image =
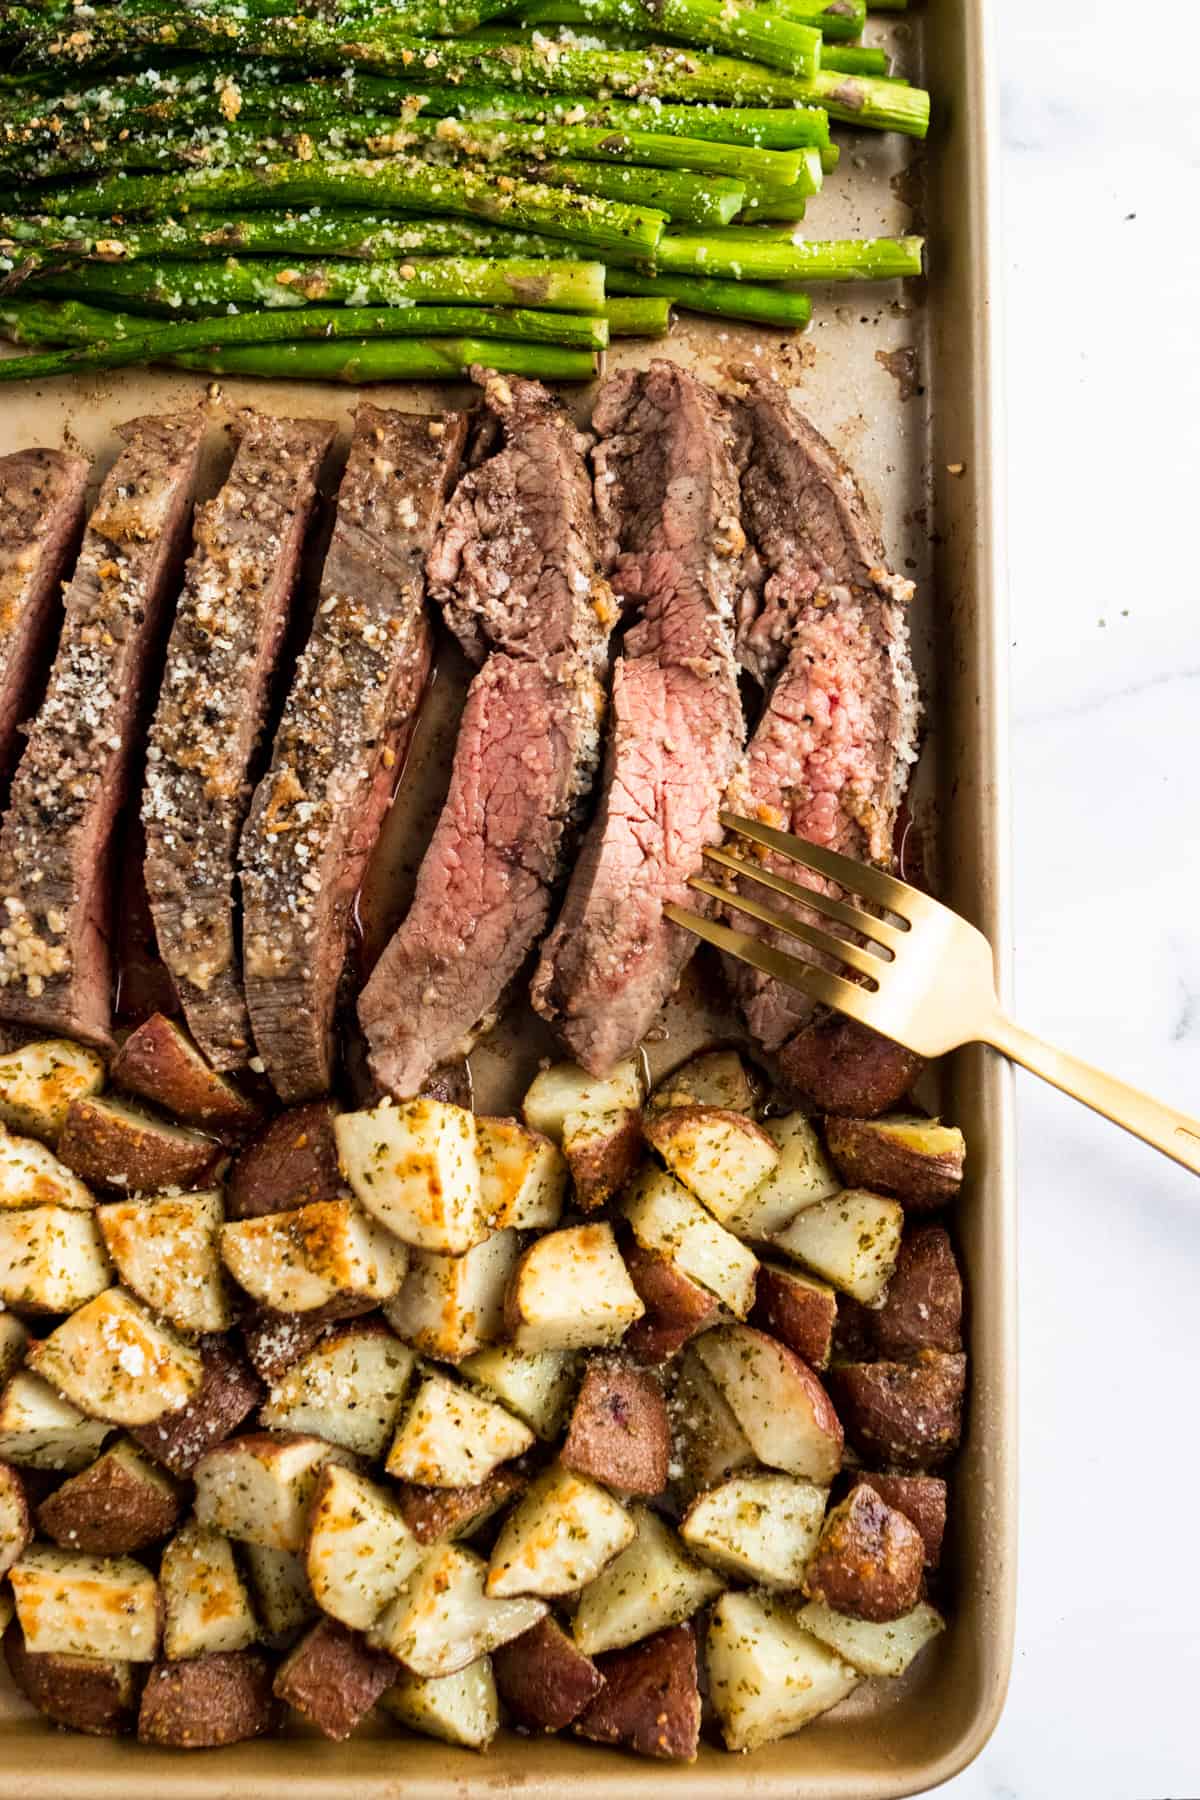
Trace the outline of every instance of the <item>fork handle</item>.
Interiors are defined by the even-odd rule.
[[[1200,1121],[1179,1112],[1068,1053],[1056,1049],[1006,1018],[998,1017],[986,1035],[986,1041],[1019,1064],[1141,1139],[1196,1174],[1200,1174]]]

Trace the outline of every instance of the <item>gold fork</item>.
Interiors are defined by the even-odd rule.
[[[1006,1017],[997,1001],[992,951],[982,932],[925,893],[881,871],[752,820],[722,812],[725,829],[830,880],[860,900],[891,915],[889,920],[787,879],[772,869],[717,847],[705,852],[709,861],[751,883],[791,900],[853,932],[866,947],[770,907],[755,898],[696,875],[689,886],[812,948],[865,980],[851,981],[746,934],[670,903],[664,909],[670,918],[728,954],[846,1014],[924,1057],[934,1057],[973,1041],[989,1045],[1193,1171],[1200,1174],[1200,1123],[1033,1036]]]

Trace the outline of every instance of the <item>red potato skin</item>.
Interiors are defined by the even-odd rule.
[[[134,1428],[128,1433],[151,1457],[178,1478],[189,1478],[202,1456],[232,1434],[266,1397],[257,1375],[224,1337],[216,1335],[204,1338],[200,1345],[204,1373],[200,1390],[186,1406],[147,1425]]]
[[[605,1687],[574,1724],[576,1734],[600,1743],[620,1745],[638,1755],[665,1760],[694,1761],[697,1756],[701,1713],[695,1632],[690,1624],[671,1627],[629,1647],[605,1653],[595,1660]]]
[[[670,1456],[671,1430],[664,1393],[654,1375],[619,1356],[595,1355],[589,1359],[560,1455],[563,1466],[625,1493],[654,1498],[666,1489]]]
[[[26,1648],[20,1627],[14,1619],[4,1634],[4,1653],[11,1678],[19,1693],[51,1722],[91,1736],[116,1736],[133,1729],[138,1709],[137,1665],[89,1660],[50,1653],[30,1653]]]
[[[812,1102],[824,1114],[871,1118],[896,1108],[925,1066],[924,1059],[847,1017],[833,1014],[810,1023],[779,1051],[779,1065],[787,1083]]]
[[[91,1467],[74,1476],[38,1507],[37,1520],[39,1530],[62,1548],[103,1555],[129,1554],[164,1538],[176,1527],[181,1511],[181,1496],[176,1492],[164,1492],[103,1455]]]
[[[168,1187],[197,1188],[219,1167],[222,1158],[219,1146],[210,1138],[192,1130],[185,1141],[167,1137],[154,1129],[156,1122],[148,1118],[145,1129],[133,1127],[106,1112],[102,1096],[77,1099],[69,1106],[56,1151],[62,1161],[86,1182],[116,1189],[120,1192],[156,1192]]]
[[[921,1535],[924,1544],[926,1568],[931,1570],[939,1567],[947,1515],[947,1483],[939,1477],[924,1474],[908,1475],[866,1473],[860,1471],[855,1474],[858,1482],[873,1489],[888,1505],[908,1518]]]
[[[288,1109],[271,1120],[251,1141],[233,1163],[226,1190],[226,1215],[229,1220],[240,1220],[298,1208],[311,1202],[337,1199],[343,1190],[333,1130],[336,1107],[325,1099]]]
[[[274,1680],[274,1695],[294,1708],[328,1738],[338,1742],[347,1738],[397,1677],[396,1663],[385,1653],[371,1649],[361,1636],[331,1618],[323,1618],[313,1626],[280,1664]]]
[[[906,1211],[920,1213],[939,1209],[958,1194],[963,1178],[963,1157],[939,1157],[922,1154],[892,1141],[862,1120],[832,1117],[825,1121],[826,1146],[833,1161],[848,1186],[859,1186],[900,1199]]]
[[[425,1544],[468,1536],[491,1518],[526,1486],[527,1476],[517,1467],[503,1465],[491,1473],[483,1483],[455,1489],[441,1489],[409,1483],[393,1484],[393,1493],[408,1528],[419,1542]]]
[[[960,1443],[966,1380],[966,1356],[926,1350],[913,1363],[885,1362],[843,1364],[830,1370],[830,1382],[849,1437],[859,1452],[871,1461],[883,1461],[903,1471],[933,1470],[951,1458]]]
[[[695,1335],[717,1321],[719,1308],[711,1296],[675,1267],[663,1254],[643,1248],[631,1240],[622,1244],[622,1253],[631,1281],[647,1312],[628,1329],[622,1342],[623,1348],[643,1363],[660,1364],[668,1360]]]
[[[926,1224],[906,1232],[883,1307],[870,1314],[873,1340],[878,1353],[885,1358],[898,1358],[924,1350],[956,1352],[962,1349],[963,1286],[952,1243],[944,1227]]]
[[[555,1732],[570,1724],[600,1693],[605,1683],[594,1662],[577,1649],[563,1629],[548,1615],[524,1633],[492,1652],[493,1671],[500,1697],[517,1722],[531,1730]]]
[[[597,1211],[630,1180],[641,1159],[642,1145],[642,1124],[640,1110],[628,1107],[612,1134],[597,1143],[581,1146],[573,1150],[564,1143],[564,1150],[579,1209],[585,1213]]]
[[[787,1270],[760,1262],[756,1280],[755,1301],[748,1323],[767,1334],[775,1337],[816,1370],[828,1368],[839,1303],[836,1296],[806,1287]]]
[[[323,1338],[332,1330],[332,1322],[316,1313],[288,1314],[260,1306],[243,1325],[242,1334],[247,1356],[255,1371],[268,1386],[273,1386]]]
[[[261,1117],[259,1108],[231,1083],[215,1073],[180,1025],[158,1012],[129,1034],[109,1069],[113,1086],[151,1102],[174,1118],[203,1129],[243,1137]]]
[[[272,1669],[268,1658],[255,1650],[212,1653],[179,1662],[153,1664],[147,1679],[139,1708],[137,1735],[140,1742],[180,1749],[214,1748],[247,1740],[272,1731],[279,1713],[272,1691]]]
[[[847,1498],[828,1515],[817,1548],[804,1573],[804,1593],[843,1614],[877,1624],[894,1621],[911,1611],[920,1597],[926,1550],[920,1533],[905,1515],[887,1505],[874,1488],[858,1483]]]

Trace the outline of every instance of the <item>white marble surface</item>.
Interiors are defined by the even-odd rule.
[[[1151,43],[1135,55],[1140,8],[1111,0],[1047,7],[1042,0],[997,0],[1005,251],[1015,809],[1017,1011],[1025,1024],[1200,1115],[1200,593],[1191,542],[1200,504],[1200,240],[1193,234],[1200,200],[1200,16],[1192,0],[1160,0]],[[1193,1520],[1200,1485],[1200,1182],[1024,1076],[1020,1081],[1022,1535],[1016,1657],[1007,1711],[981,1759],[943,1791],[958,1800],[1186,1800],[1200,1794],[1200,1575]]]

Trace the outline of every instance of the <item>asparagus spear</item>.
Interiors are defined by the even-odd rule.
[[[357,306],[424,306],[431,303],[486,304],[601,315],[605,297],[605,267],[599,263],[546,262],[453,257],[396,262],[318,262],[228,258],[205,262],[173,261],[135,262],[43,275],[28,290],[42,295],[84,295],[103,304],[182,317],[203,316],[233,305],[239,308],[282,308],[320,304],[349,304]]]
[[[776,8],[738,4],[733,0],[522,0],[519,14],[523,24],[601,25],[627,31],[661,33],[671,38],[759,61],[803,77],[813,76],[821,62],[821,32]]]
[[[172,365],[223,376],[249,376],[284,380],[315,380],[359,385],[410,380],[440,381],[464,377],[477,367],[549,381],[592,381],[597,370],[593,354],[556,346],[465,338],[420,340],[355,340],[327,343],[289,343],[242,348],[235,347],[168,357]]]
[[[108,314],[107,334],[68,349],[28,357],[0,359],[0,381],[36,378],[87,369],[111,369],[191,351],[207,351],[240,345],[276,344],[317,339],[383,337],[393,339],[412,337],[429,342],[439,334],[468,333],[480,345],[493,335],[503,341],[554,346],[556,338],[545,334],[566,326],[577,332],[585,325],[592,342],[585,355],[607,342],[606,320],[582,320],[570,314],[536,314],[468,308],[355,308],[351,307],[226,315],[148,328],[144,320],[131,325],[121,314]],[[0,307],[0,319],[11,329],[19,329],[20,302]]]
[[[665,214],[668,219],[702,225],[726,225],[742,210],[750,193],[747,185],[726,177],[692,174],[682,170],[664,170],[580,162],[559,161],[529,165],[528,174],[538,185],[563,189]]]
[[[597,251],[621,251],[637,257],[650,256],[666,222],[664,213],[470,169],[435,167],[398,156],[387,160],[353,159],[267,163],[252,169],[192,170],[173,176],[111,176],[92,183],[38,192],[36,203],[43,213],[81,218],[134,213],[168,216],[183,208],[351,205],[382,206],[424,213],[476,216],[572,241],[581,240]],[[0,196],[0,211],[20,211],[19,195]]]
[[[916,276],[922,272],[924,238],[916,237],[809,241],[792,232],[778,233],[755,227],[729,227],[723,231],[700,234],[669,233],[661,239],[654,256],[655,271],[661,274],[706,274],[734,279],[832,281],[888,279]]]
[[[821,62],[822,71],[889,79],[891,70],[891,56],[881,48],[859,45],[839,44],[823,48]]]
[[[609,274],[610,295],[662,296],[670,303],[689,311],[794,329],[804,326],[810,318],[811,305],[807,295],[782,286],[727,280],[679,276],[648,276],[625,270],[614,270]],[[616,303],[611,297],[606,303],[606,310]]]
[[[663,337],[669,334],[671,319],[671,297],[657,294],[653,297],[605,299],[603,314],[608,323],[610,339],[617,337]]]

